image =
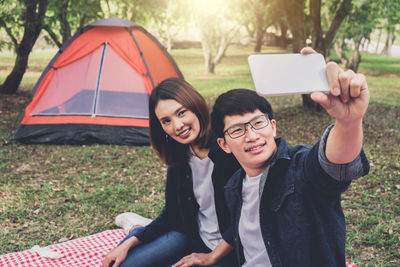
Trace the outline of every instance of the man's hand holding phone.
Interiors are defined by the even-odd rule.
[[[334,62],[329,62],[326,66],[326,72],[329,88],[329,92],[325,93],[317,92],[311,93],[311,99],[318,103],[335,119],[345,123],[354,122],[362,119],[366,112],[369,102],[369,92],[367,82],[365,76],[362,74],[355,73],[351,70],[344,71]],[[316,52],[308,47],[302,49],[300,52],[306,56],[311,55]]]

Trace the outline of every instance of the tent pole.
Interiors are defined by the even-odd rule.
[[[96,88],[94,98],[92,110],[92,117],[95,117],[96,115],[98,103],[99,100],[98,99],[100,87],[100,83],[102,74],[103,65],[104,63],[105,53],[107,46],[107,42],[103,43],[103,47],[102,54],[100,62],[99,70],[98,75]]]
[[[141,57],[144,63],[145,67],[147,71],[147,74],[150,78],[151,82],[153,86],[153,89],[156,86],[146,61],[143,55],[143,54],[142,50],[133,33],[130,27],[126,27],[127,30],[134,41],[139,51]]]

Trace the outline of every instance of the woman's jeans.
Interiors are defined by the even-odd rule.
[[[200,238],[196,240],[176,231],[170,231],[160,236],[151,242],[139,245],[129,251],[126,260],[119,266],[124,267],[132,266],[139,267],[156,267],[171,266],[182,258],[194,252],[197,253],[208,253],[212,251],[204,244]],[[230,253],[217,263],[214,267],[230,267],[234,266],[233,261],[233,253]],[[134,235],[137,228],[135,228],[123,239],[119,245]]]

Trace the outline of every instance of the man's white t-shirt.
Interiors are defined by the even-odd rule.
[[[242,196],[243,201],[239,223],[239,234],[241,241],[246,262],[241,266],[250,267],[268,267],[272,266],[270,262],[262,236],[260,224],[259,211],[260,200],[259,193],[260,179],[262,175],[261,173],[259,176],[251,177],[246,176],[243,181]]]
[[[223,240],[219,229],[215,206],[214,191],[211,175],[213,170],[214,164],[209,157],[202,159],[194,155],[189,162],[192,172],[194,194],[199,205],[198,220],[200,237],[207,246],[212,250]]]

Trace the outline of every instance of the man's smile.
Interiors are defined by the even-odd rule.
[[[262,143],[255,144],[251,146],[245,148],[245,152],[259,152],[260,149],[261,151],[266,144],[266,141],[265,141]]]

